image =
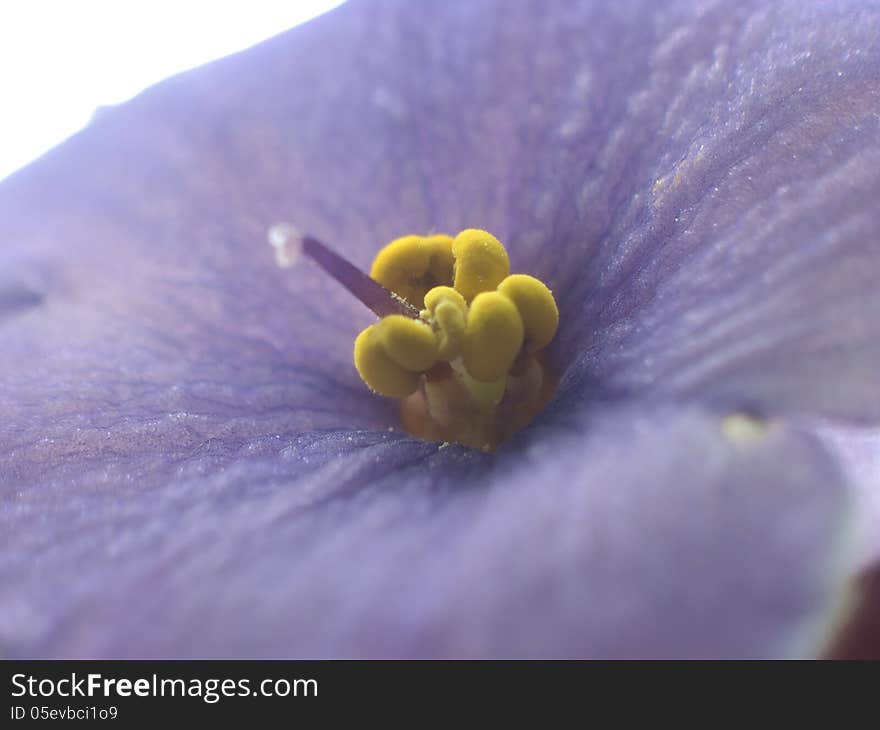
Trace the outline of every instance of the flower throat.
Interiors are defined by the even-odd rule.
[[[454,237],[446,235],[410,235],[394,240],[379,251],[368,275],[313,237],[300,235],[291,225],[279,224],[270,229],[269,238],[280,266],[289,266],[302,255],[312,260],[375,313],[380,319],[362,331],[354,341],[354,365],[365,384],[378,395],[400,400],[401,419],[406,430],[419,438],[457,443],[488,451],[528,424],[548,402],[555,387],[542,352],[555,336],[559,321],[558,308],[550,290],[539,280],[526,274],[510,274],[509,258],[503,245],[489,232],[468,228]]]

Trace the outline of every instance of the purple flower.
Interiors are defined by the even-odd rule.
[[[880,129],[880,11],[864,3],[588,2],[396,2],[356,2],[245,53],[172,79],[98,118],[77,137],[0,186],[0,654],[7,656],[768,656],[816,654],[828,639],[854,572],[880,551],[857,539],[876,480],[877,440],[866,430],[853,450],[851,432],[880,421]],[[400,431],[393,402],[370,395],[351,366],[352,339],[372,318],[334,282],[308,266],[278,271],[265,240],[267,227],[291,219],[365,268],[380,245],[403,233],[490,229],[506,244],[514,266],[549,283],[561,308],[561,328],[549,354],[562,379],[555,399],[531,426],[493,454],[417,441]]]

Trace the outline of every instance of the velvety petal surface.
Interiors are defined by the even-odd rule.
[[[867,569],[875,567],[880,559],[880,429],[862,429],[825,424],[817,430],[843,468],[857,495],[858,509],[860,523],[857,529],[864,537],[859,541],[864,551],[863,567]]]
[[[591,3],[470,3],[357,2],[246,53],[173,79],[119,108],[102,112],[85,132],[0,186],[0,519],[3,523],[0,640],[7,654],[103,654],[773,654],[829,606],[828,547],[839,538],[843,482],[820,448],[781,426],[746,452],[722,435],[723,413],[744,408],[773,416],[812,413],[868,420],[880,414],[878,301],[878,12],[860,3]],[[351,366],[351,343],[368,314],[309,266],[279,272],[265,242],[266,227],[283,218],[315,233],[365,267],[380,243],[410,231],[485,226],[507,242],[515,268],[543,277],[558,296],[564,322],[552,354],[563,381],[560,396],[520,445],[491,456],[402,439],[391,403],[369,396]],[[654,397],[711,405],[652,407]],[[695,592],[691,614],[676,605]]]
[[[0,575],[0,639],[7,654],[70,656],[767,656],[816,653],[829,622],[852,517],[839,469],[809,438],[772,425],[763,433],[739,437],[716,416],[700,411],[647,404],[643,407],[603,408],[535,429],[553,437],[524,439],[494,460],[476,452],[361,432],[289,435],[248,446],[234,463],[220,467],[210,454],[195,455],[154,487],[105,478],[106,469],[86,475],[75,494],[63,486],[35,488],[3,505],[4,529],[15,524],[15,551],[5,550]]]
[[[21,310],[44,296],[44,308],[86,306],[120,314],[119,327],[136,337],[148,326],[176,355],[186,340],[187,365],[210,359],[217,379],[228,383],[233,369],[261,389],[252,367],[265,367],[275,352],[284,365],[301,356],[303,338],[315,346],[307,360],[351,380],[349,340],[365,320],[354,303],[337,298],[333,283],[304,272],[281,284],[263,245],[266,226],[285,218],[331,242],[366,267],[377,246],[402,232],[478,225],[494,231],[509,244],[515,267],[545,278],[558,295],[565,319],[556,350],[559,369],[608,389],[684,393],[769,412],[810,410],[862,418],[879,416],[880,302],[880,230],[874,202],[880,189],[880,135],[877,124],[880,18],[876,7],[862,3],[716,3],[561,3],[549,14],[543,4],[358,2],[248,53],[166,83],[122,109],[105,112],[86,133],[4,187],[0,209],[4,251],[5,310]],[[245,363],[218,363],[226,354],[195,345],[191,332],[222,328],[247,336],[248,347],[230,346]],[[107,325],[79,318],[78,325],[109,341]],[[29,340],[46,343],[40,327],[27,326]],[[173,378],[148,372],[146,380],[161,386]],[[35,351],[16,331],[13,346]],[[108,345],[145,355],[124,340]]]

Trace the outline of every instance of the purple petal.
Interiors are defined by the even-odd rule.
[[[124,483],[116,466],[85,476],[74,491],[31,487],[24,498],[6,502],[4,532],[18,523],[17,550],[3,559],[0,595],[0,639],[8,655],[193,656],[768,656],[816,653],[830,620],[828,605],[843,579],[839,562],[847,521],[846,495],[838,469],[810,439],[777,425],[744,440],[731,439],[716,416],[695,410],[655,406],[606,410],[537,429],[538,435],[495,460],[475,452],[362,433],[289,436],[248,444],[233,464],[218,466],[209,449],[190,458],[154,487]]]
[[[863,552],[861,563],[864,570],[873,567],[880,559],[880,429],[861,429],[824,424],[818,431],[842,466],[857,495],[858,513],[860,517],[859,532],[865,537],[861,540]]]
[[[731,654],[768,655],[787,647],[797,628],[827,612],[831,586],[824,552],[839,534],[840,476],[813,444],[781,428],[749,452],[726,444],[710,411],[637,407],[655,394],[772,414],[817,413],[865,419],[879,416],[880,318],[864,315],[878,305],[878,183],[876,13],[853,4],[750,5],[561,3],[551,15],[542,3],[355,3],[250,52],[179,77],[102,116],[75,139],[0,187],[0,412],[0,520],[16,547],[4,550],[0,642],[9,654]],[[406,231],[484,226],[508,242],[515,267],[548,279],[562,305],[563,325],[553,354],[564,379],[560,398],[523,442],[494,458],[420,444],[384,434],[396,422],[392,405],[367,394],[351,365],[351,342],[371,316],[313,269],[278,272],[264,239],[267,227],[289,219],[366,266],[378,245]],[[607,425],[584,415],[620,391],[633,401]],[[296,618],[319,621],[306,637]]]
[[[68,272],[70,295],[82,297],[114,276],[144,291],[111,293],[156,303],[146,322],[174,338],[168,319],[199,322],[207,313],[282,349],[292,334],[330,326],[332,342],[315,343],[332,370],[349,375],[347,340],[363,321],[350,305],[327,303],[334,282],[297,280],[299,298],[281,287],[260,244],[269,224],[287,218],[351,254],[363,266],[379,244],[405,231],[482,225],[509,241],[515,265],[547,279],[561,299],[564,326],[556,350],[560,368],[610,389],[683,393],[768,412],[815,412],[860,418],[880,416],[880,317],[865,314],[880,307],[877,196],[880,187],[880,159],[874,114],[880,63],[872,32],[880,17],[857,4],[753,4],[749,7],[688,3],[668,7],[569,3],[548,14],[540,2],[502,10],[497,2],[437,6],[408,3],[356,3],[251,52],[168,82],[122,109],[108,112],[80,137],[7,187],[0,208],[4,236],[37,257],[33,267],[61,266]],[[302,307],[306,316],[281,316]]]

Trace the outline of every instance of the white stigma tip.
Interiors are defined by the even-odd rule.
[[[302,234],[292,225],[288,223],[279,223],[270,227],[267,236],[269,244],[274,248],[277,265],[282,268],[288,268],[294,265],[300,256],[302,247]]]

